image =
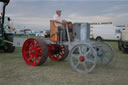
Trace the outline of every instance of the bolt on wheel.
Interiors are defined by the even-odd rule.
[[[96,52],[90,45],[86,44],[79,44],[75,46],[74,46],[71,51],[69,55],[70,57],[70,63],[74,70],[76,70],[78,72],[86,73],[90,72],[95,68],[97,61],[97,56]]]

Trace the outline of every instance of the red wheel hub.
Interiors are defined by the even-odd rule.
[[[80,61],[83,62],[85,61],[85,58],[82,56],[80,56]]]
[[[22,49],[22,54],[24,59],[26,63],[32,66],[37,66],[42,60],[42,56],[41,58],[42,54],[42,50],[39,43],[36,39],[32,38],[29,38],[29,39],[25,41]]]
[[[48,45],[48,53],[49,51],[48,55],[51,60],[57,61],[61,61],[63,59],[65,52],[65,47],[62,45],[56,45],[50,44],[52,45]]]

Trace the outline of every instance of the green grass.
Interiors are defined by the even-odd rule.
[[[29,66],[25,63],[22,57],[22,53],[21,48],[16,48],[16,49],[15,53],[10,53],[12,54],[6,53],[0,53],[0,85],[128,85],[128,54],[124,54],[124,53],[118,50],[117,42],[108,42],[111,43],[114,49],[115,55],[112,62],[109,65],[105,66],[96,66],[96,68],[90,73],[86,74],[82,74],[74,71],[70,65],[69,63],[69,59],[68,58],[64,61],[60,62],[57,62],[51,61],[49,58],[46,62],[46,63],[40,66],[35,67]]]

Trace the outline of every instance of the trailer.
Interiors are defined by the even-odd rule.
[[[121,31],[121,38],[118,42],[118,46],[119,50],[125,52],[123,53],[128,53],[128,25],[126,25],[125,28],[125,30]]]

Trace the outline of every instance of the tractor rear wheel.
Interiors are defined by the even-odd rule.
[[[33,66],[37,66],[45,63],[47,59],[48,55],[48,50],[47,45],[44,40],[40,39],[31,38],[27,39],[24,43],[22,50],[22,54],[25,62],[29,65]]]
[[[5,39],[6,37],[6,40],[10,41],[8,42],[12,42],[12,43],[7,43],[4,47],[4,52],[13,53],[15,50],[15,46],[13,46],[13,40],[13,35],[6,35]]]

